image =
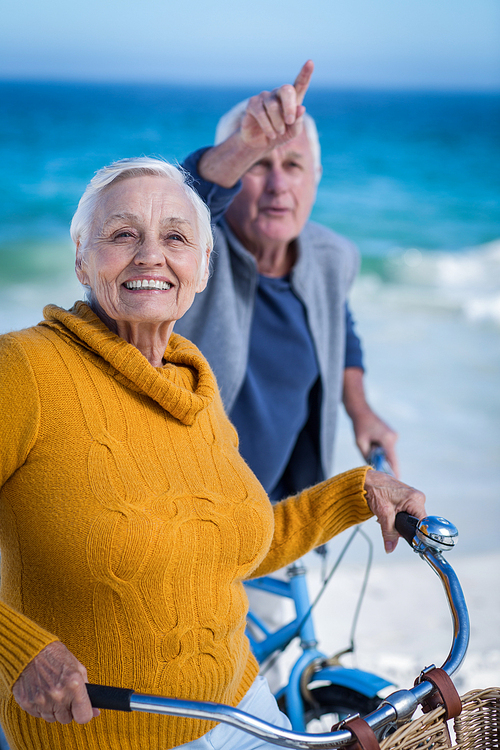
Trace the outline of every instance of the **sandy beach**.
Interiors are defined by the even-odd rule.
[[[344,662],[382,675],[400,687],[410,687],[421,669],[432,664],[440,666],[448,654],[452,640],[452,620],[440,581],[430,567],[404,545],[405,549],[383,562],[376,563],[372,571],[356,634],[356,654]],[[500,630],[500,589],[498,585],[498,572],[500,568],[500,552],[473,556],[461,556],[454,551],[446,557],[457,573],[464,591],[471,623],[471,638],[468,653],[461,668],[453,678],[461,694],[473,689],[500,685],[500,647],[498,637]],[[348,565],[343,571],[339,571],[332,581],[330,590],[318,607],[317,619],[321,642],[329,653],[339,649],[348,642],[350,622],[343,622],[334,613],[344,610],[352,615],[363,572],[360,565]],[[319,585],[318,573],[314,570],[315,588]]]
[[[429,283],[407,287],[408,304],[404,309],[396,300],[396,289],[390,285],[370,287],[365,279],[356,284],[352,298],[365,343],[367,367],[366,380],[373,405],[399,432],[398,448],[402,480],[426,492],[428,514],[444,516],[456,525],[460,534],[455,549],[447,553],[447,561],[455,568],[464,591],[471,621],[471,638],[468,654],[455,680],[459,692],[500,685],[500,505],[497,498],[500,481],[500,327],[497,322],[472,320],[467,308],[487,285],[483,278],[475,290],[471,284],[470,258],[463,257],[463,267],[454,268],[453,283],[439,285],[437,271],[427,275]],[[356,661],[360,667],[377,671],[402,686],[410,686],[419,670],[430,663],[442,664],[451,646],[451,617],[438,577],[403,541],[389,557],[383,552],[378,525],[372,521],[365,524],[374,545],[374,564],[359,622]],[[318,617],[322,641],[338,651],[347,640],[348,628],[342,641],[334,613],[337,603],[350,602],[346,609],[352,613],[361,564],[367,554],[362,547],[353,552],[345,569],[338,571]],[[341,418],[337,445],[337,471],[341,471],[360,462],[346,417]],[[500,257],[497,245],[489,255],[497,265]],[[490,300],[499,299],[497,288]]]

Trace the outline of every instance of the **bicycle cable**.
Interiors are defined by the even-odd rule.
[[[368,557],[365,569],[365,572],[362,585],[356,606],[352,622],[350,637],[350,647],[346,653],[354,653],[355,648],[354,641],[355,633],[362,603],[365,595],[373,560],[373,543],[370,537],[359,526],[358,528],[360,534],[364,537],[368,544]]]
[[[363,581],[353,617],[350,635],[350,646],[340,653],[354,653],[354,636],[363,600],[365,595],[373,558],[373,543],[369,536],[362,530],[360,526],[356,526],[347,540],[327,576],[323,578],[322,586],[303,617],[289,641],[287,645],[296,637],[300,634],[300,631],[323,595],[331,579],[337,570],[351,544],[358,533],[362,535],[368,544],[368,556]],[[261,670],[261,674],[265,674],[268,670],[272,668],[283,652],[282,649],[270,657],[267,663]]]

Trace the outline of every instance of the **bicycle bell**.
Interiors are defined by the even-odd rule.
[[[458,530],[451,522],[444,518],[436,516],[427,516],[418,523],[416,530],[416,536],[421,543],[438,551],[443,552],[452,549],[456,543],[458,536]]]

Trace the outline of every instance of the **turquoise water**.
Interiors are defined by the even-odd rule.
[[[313,90],[307,94],[306,105],[316,118],[322,142],[324,172],[313,217],[353,239],[361,250],[364,265],[351,300],[366,352],[368,394],[374,406],[399,432],[403,478],[428,492],[433,512],[446,515],[468,531],[462,549],[495,548],[499,521],[500,445],[500,95],[349,92]],[[69,306],[82,293],[73,275],[73,252],[67,227],[82,191],[96,169],[119,157],[147,154],[182,160],[191,150],[211,143],[218,116],[253,90],[151,86],[0,83],[0,332],[37,323],[47,301]],[[339,470],[359,462],[347,422],[341,425],[337,455]],[[479,504],[488,520],[486,527],[478,510]]]
[[[323,148],[324,175],[314,217],[355,239],[364,255],[383,255],[397,247],[454,250],[485,243],[500,237],[500,95],[341,92],[312,90],[305,101],[317,120]],[[156,86],[37,84],[0,82],[0,251],[4,257],[12,243],[25,245],[65,238],[70,217],[85,184],[97,168],[114,159],[138,154],[162,155],[170,159],[182,159],[189,151],[211,142],[217,118],[230,105],[252,92],[247,89],[175,88]]]
[[[408,270],[429,271],[428,283],[434,280],[437,253],[448,253],[452,263],[460,262],[461,255],[470,248],[481,248],[476,255],[476,275],[487,276],[491,288],[491,258],[484,260],[484,246],[500,238],[500,95],[330,91],[312,89],[305,102],[317,120],[322,144],[324,172],[313,217],[355,240],[363,254],[363,273],[375,273],[382,279],[402,284]],[[0,275],[5,289],[23,295],[29,282],[34,292],[74,279],[67,228],[80,195],[95,170],[115,159],[139,154],[158,155],[180,160],[194,149],[211,142],[218,117],[235,102],[252,93],[249,89],[201,88],[125,85],[43,84],[0,82]],[[496,320],[500,315],[492,305],[487,316]],[[23,289],[16,289],[22,277]]]

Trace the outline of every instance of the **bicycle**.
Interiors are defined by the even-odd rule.
[[[396,519],[396,528],[417,554],[429,564],[440,578],[451,610],[453,625],[453,638],[449,654],[441,668],[436,669],[433,665],[422,670],[413,687],[407,690],[398,690],[385,698],[381,705],[362,719],[358,716],[351,716],[327,733],[310,734],[279,728],[237,709],[226,705],[137,694],[133,690],[94,685],[87,686],[92,705],[98,708],[127,711],[140,711],[210,720],[227,723],[270,743],[299,750],[326,749],[343,747],[357,741],[362,748],[380,748],[379,741],[384,740],[383,747],[387,748],[387,741],[397,728],[411,721],[418,706],[423,705],[429,710],[435,705],[444,707],[445,720],[460,714],[461,702],[450,678],[460,667],[467,652],[470,630],[468,611],[459,581],[453,569],[444,558],[442,553],[452,549],[458,536],[456,528],[446,519],[430,516],[420,521],[400,512]],[[437,747],[439,746],[421,742],[420,747]],[[494,743],[498,740],[498,721],[495,732]],[[497,743],[487,747],[498,747]]]

